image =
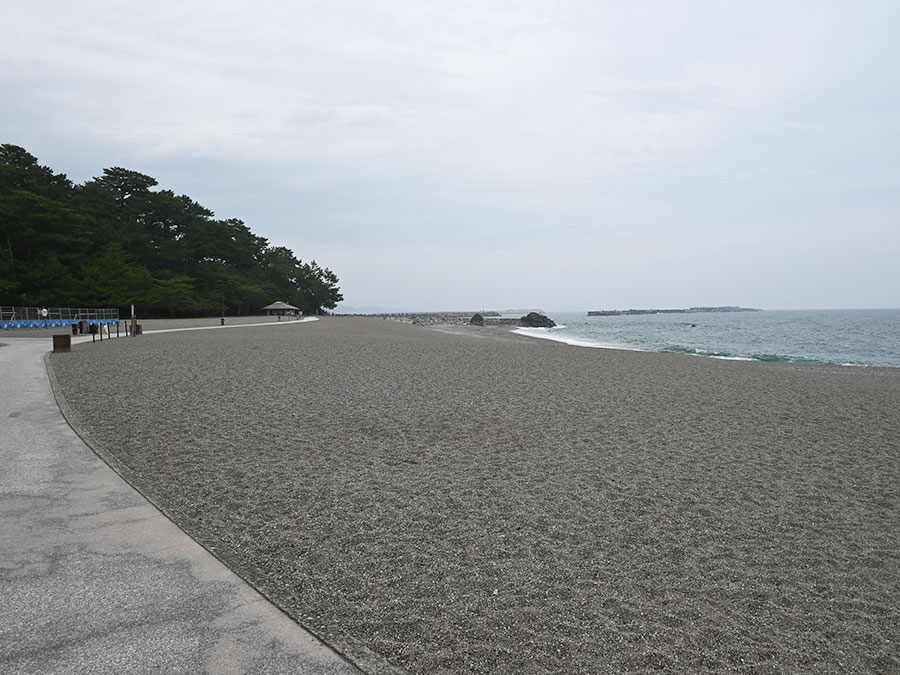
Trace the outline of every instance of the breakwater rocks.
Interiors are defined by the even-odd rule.
[[[442,325],[508,326],[517,327],[552,327],[556,325],[554,321],[545,315],[537,312],[531,312],[519,318],[513,318],[501,317],[492,312],[479,313],[459,312],[444,312],[440,313],[377,314],[370,315],[401,322],[425,326]]]

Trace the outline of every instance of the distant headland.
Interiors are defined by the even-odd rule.
[[[713,313],[754,312],[762,311],[763,310],[752,308],[746,308],[735,306],[721,306],[717,307],[694,307],[683,309],[639,309],[617,310],[606,310],[588,311],[587,316],[615,316],[638,315],[665,314]]]

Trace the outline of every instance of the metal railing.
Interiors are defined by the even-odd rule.
[[[119,310],[115,308],[64,308],[0,306],[0,329],[45,328],[64,327],[84,321],[90,324],[97,324],[104,325],[119,322]]]

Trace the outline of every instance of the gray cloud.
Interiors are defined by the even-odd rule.
[[[612,4],[573,0],[553,3],[400,1],[382,4],[352,0],[246,3],[165,0],[148,6],[102,0],[82,3],[12,0],[0,6],[0,21],[11,28],[0,45],[1,140],[22,145],[52,167],[82,181],[115,164],[155,175],[163,187],[189,194],[223,217],[242,217],[256,232],[333,268],[342,277],[348,302],[354,305],[472,307],[487,302],[501,306],[592,307],[600,287],[613,305],[751,304],[771,307],[896,306],[898,239],[898,90],[893,84],[900,53],[892,32],[900,13],[894,3],[788,2],[772,5],[703,1]]]

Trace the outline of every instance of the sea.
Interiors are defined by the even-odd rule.
[[[723,359],[794,363],[900,367],[900,309],[861,310],[767,310],[747,312],[705,312],[612,316],[588,316],[587,312],[546,312],[558,325],[549,329],[518,329],[522,334],[588,347],[676,353]]]

